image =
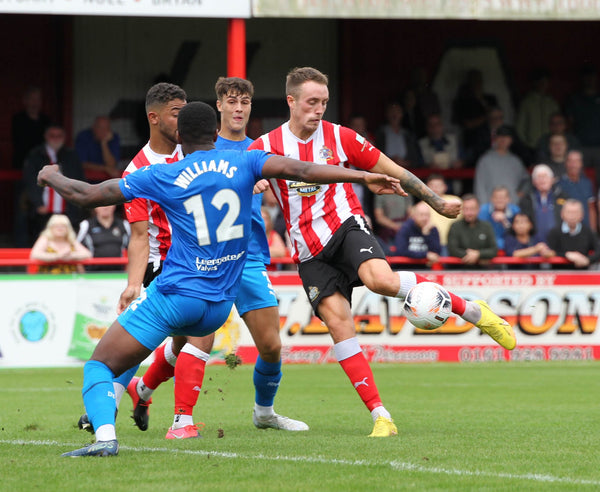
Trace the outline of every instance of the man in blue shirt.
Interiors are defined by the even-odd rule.
[[[109,180],[95,186],[62,176],[56,165],[43,167],[38,176],[38,184],[51,186],[66,199],[81,206],[90,207],[122,203],[139,196],[158,202],[167,215],[173,231],[173,241],[164,263],[162,274],[153,281],[145,292],[120,315],[98,344],[91,358],[84,366],[83,400],[97,439],[95,443],[63,455],[71,457],[86,456],[109,456],[118,454],[115,426],[115,403],[113,391],[113,378],[143,360],[170,334],[204,336],[217,330],[226,319],[239,291],[240,279],[248,252],[248,232],[251,227],[251,204],[255,183],[263,177],[300,180],[304,182],[355,182],[368,185],[374,193],[404,193],[397,179],[378,174],[350,170],[335,166],[310,164],[258,151],[246,152],[216,150],[213,143],[216,136],[216,114],[210,106],[198,101],[185,106],[178,115],[178,130],[186,158],[168,166],[148,166],[119,180]]]
[[[97,116],[91,128],[82,131],[76,136],[75,147],[79,158],[91,181],[96,182],[113,177],[118,177],[122,174],[118,167],[120,156],[120,136],[112,130],[110,124],[110,119],[106,116]]]

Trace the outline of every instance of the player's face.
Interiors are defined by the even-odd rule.
[[[149,117],[151,124],[155,124],[158,130],[163,137],[175,145],[178,143],[177,126],[177,118],[180,111],[186,103],[186,100],[174,99],[163,106],[149,113]]]
[[[244,131],[249,120],[251,109],[251,97],[247,94],[228,93],[221,99],[217,100],[217,108],[221,114],[221,124],[222,128],[225,127],[232,132],[239,132]]]
[[[291,124],[302,133],[306,139],[317,129],[326,109],[329,98],[328,86],[312,81],[306,81],[300,87],[299,92],[296,98],[288,94],[288,104],[290,108],[290,116]]]

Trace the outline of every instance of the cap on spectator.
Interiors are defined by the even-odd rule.
[[[513,136],[513,132],[511,128],[509,126],[505,125],[501,125],[496,131],[496,136],[508,136],[512,137]]]

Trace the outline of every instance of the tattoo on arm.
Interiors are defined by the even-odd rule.
[[[401,180],[401,185],[405,191],[422,200],[429,204],[437,211],[443,206],[443,199],[436,194],[428,187],[421,180],[408,170],[404,169],[404,176]]]

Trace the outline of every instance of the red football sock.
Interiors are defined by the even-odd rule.
[[[382,406],[382,403],[374,379],[371,369],[363,353],[359,352],[354,355],[339,362],[342,368],[349,378],[360,397],[370,411],[377,407]]]
[[[207,362],[183,351],[178,356],[175,368],[175,414],[192,415],[193,409],[197,402],[200,390],[202,386],[206,363]]]
[[[456,295],[449,291],[448,290],[452,303],[452,312],[457,315],[462,316],[466,309],[466,300]],[[425,277],[419,274],[415,274],[416,278],[417,284],[423,282],[428,282],[429,280]]]
[[[165,352],[165,345],[162,345],[155,350],[154,355],[154,360],[144,375],[143,380],[144,384],[149,388],[153,390],[157,388],[162,383],[167,381],[172,378],[175,372],[175,368],[165,359],[164,350]]]

